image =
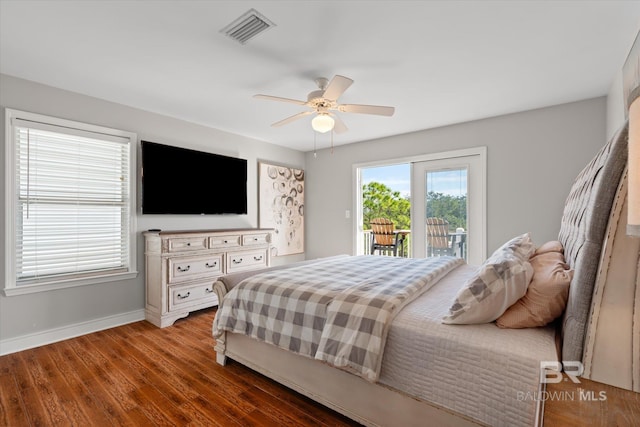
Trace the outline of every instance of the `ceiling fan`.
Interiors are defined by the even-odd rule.
[[[284,125],[309,115],[316,114],[312,121],[312,126],[315,131],[323,133],[333,130],[337,133],[342,133],[348,130],[344,123],[333,111],[349,113],[371,114],[385,116],[393,116],[395,107],[355,104],[338,104],[338,98],[354,83],[352,79],[339,75],[335,75],[330,82],[324,77],[314,79],[319,89],[309,93],[306,101],[260,94],[254,95],[254,98],[264,99],[291,103],[311,108],[311,110],[301,112],[272,124],[275,127]]]

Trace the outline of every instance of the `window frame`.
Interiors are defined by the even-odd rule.
[[[136,176],[137,134],[131,132],[39,114],[6,108],[5,115],[5,228],[5,278],[2,290],[3,295],[9,296],[48,291],[58,289],[132,279],[137,276],[136,197],[137,181]],[[15,160],[16,148],[14,119],[18,119],[36,122],[57,127],[74,129],[86,132],[115,136],[128,139],[129,159],[129,181],[128,185],[129,195],[129,235],[127,240],[128,250],[128,270],[117,272],[106,272],[99,274],[81,277],[55,277],[32,284],[17,285],[16,267],[17,259],[15,250],[18,227],[16,219],[18,204],[15,188],[16,184],[16,164]]]

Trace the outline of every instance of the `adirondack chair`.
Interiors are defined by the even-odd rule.
[[[451,245],[449,233],[449,222],[442,218],[429,217],[426,224],[427,230],[427,256],[431,257],[434,256],[454,255],[454,249]]]
[[[386,218],[376,218],[369,221],[372,229],[371,250],[371,254],[374,254],[377,249],[380,254],[392,252],[393,256],[397,256],[399,246],[401,243],[399,239],[399,234],[395,232],[395,226],[393,222]]]

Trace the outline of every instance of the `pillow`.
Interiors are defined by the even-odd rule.
[[[501,328],[524,328],[545,326],[561,315],[566,307],[570,284],[574,273],[565,262],[562,245],[560,242],[553,241],[547,243],[539,248],[530,260],[535,273],[524,297],[508,308],[504,314],[497,319],[497,325]]]
[[[493,253],[480,267],[477,273],[469,279],[458,293],[455,300],[449,310],[448,314],[444,316],[442,322],[446,324],[469,324],[488,323],[497,319],[513,304],[525,295],[527,288],[533,274],[533,269],[528,260],[533,253],[535,248],[528,233],[516,237],[507,242]]]
[[[557,241],[550,241],[545,243],[538,248],[536,250],[534,254],[532,255],[534,256],[542,254],[549,252],[558,252],[562,254],[564,253],[564,249],[561,242]]]

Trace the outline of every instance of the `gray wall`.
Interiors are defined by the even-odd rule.
[[[619,71],[614,78],[607,97],[607,137],[609,138],[613,137],[616,131],[625,124],[626,120],[625,114],[626,106],[626,102],[623,95],[622,71]]]
[[[353,206],[352,164],[405,157],[479,146],[488,146],[487,161],[487,216],[488,254],[515,235],[529,231],[537,245],[557,238],[562,210],[567,194],[576,175],[605,143],[606,125],[606,97],[593,99],[423,131],[337,147],[332,155],[326,150],[319,151],[316,159],[312,153],[307,153],[306,166],[306,235],[308,239],[307,259],[354,251],[352,238],[353,220],[345,218],[345,211]]]
[[[4,207],[4,147],[5,140],[4,107],[32,112],[134,132],[142,139],[248,159],[248,215],[202,216],[179,216],[137,215],[138,232],[151,228],[170,229],[205,229],[247,227],[258,227],[257,184],[257,162],[263,160],[304,169],[304,153],[179,120],[0,74],[0,105],[2,112],[0,131],[3,142],[3,147],[0,151],[0,184],[1,198]],[[64,327],[142,309],[144,308],[144,264],[142,235],[138,233],[138,277],[133,280],[70,288],[61,290],[9,297],[0,296],[0,342],[6,339]],[[0,280],[4,280],[4,225],[0,229]],[[274,264],[304,259],[303,255],[275,258]],[[4,208],[0,210],[0,224],[4,224]]]

